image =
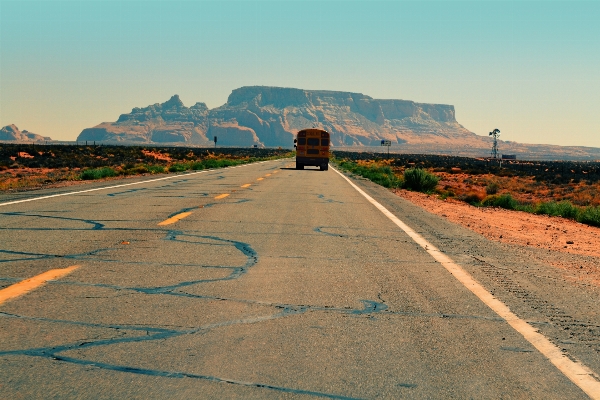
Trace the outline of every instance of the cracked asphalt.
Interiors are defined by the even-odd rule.
[[[53,269],[79,265],[72,273],[0,305],[0,398],[228,398],[324,398],[343,399],[366,398],[587,398],[584,394],[527,341],[486,306],[410,238],[333,171],[293,170],[293,160],[279,160],[174,177],[170,179],[8,205],[0,207],[0,289]],[[463,267],[521,318],[532,324],[571,357],[600,372],[600,333],[597,289],[562,280],[550,267],[529,260],[522,249],[487,241],[484,237],[437,217],[365,180],[354,180],[364,190]],[[0,196],[1,202],[120,184],[100,182],[89,185]]]

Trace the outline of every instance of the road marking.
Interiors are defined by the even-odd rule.
[[[246,188],[252,185],[250,184],[245,184],[240,187],[245,188]]]
[[[229,196],[229,194],[222,194],[217,196],[213,199],[222,199]]]
[[[519,333],[539,351],[569,379],[587,394],[592,399],[600,399],[600,382],[595,379],[596,374],[581,362],[571,360],[555,345],[547,338],[530,325],[515,314],[503,303],[497,299],[465,270],[457,264],[449,257],[434,246],[361,189],[348,178],[336,169],[331,168],[336,172],[364,197],[400,228],[435,259],[447,269],[453,276]]]
[[[262,178],[258,178],[257,181],[260,181],[264,179],[265,178],[260,177]]]
[[[137,185],[171,179],[179,178],[192,175],[215,171],[218,169],[207,169],[207,170],[175,175],[166,177],[131,183],[116,185],[77,191],[37,197],[26,199],[0,203],[0,207],[10,205],[33,201],[42,200],[57,197],[72,195],[97,191],[124,187],[129,186]],[[259,164],[274,161],[280,161],[281,159],[270,160],[228,167],[224,167],[229,169]]]
[[[180,213],[161,222],[157,225],[162,226],[172,224],[192,214],[192,212],[182,212],[184,213]]]
[[[63,269],[55,269],[47,271],[39,275],[24,280],[1,290],[0,291],[0,305],[7,301],[25,294],[43,285],[50,280],[55,280],[67,275],[79,267],[77,264]]]
[[[271,176],[273,174],[266,174],[265,177]]]

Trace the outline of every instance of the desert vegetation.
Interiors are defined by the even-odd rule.
[[[442,199],[454,198],[479,207],[500,207],[506,209],[569,218],[589,225],[600,226],[600,162],[544,161],[534,161],[506,160],[501,163],[497,160],[431,155],[390,155],[389,159],[383,154],[334,152],[335,162],[343,169],[366,178],[390,188],[400,188],[434,194]]]
[[[209,149],[205,148],[171,147],[113,146],[43,145],[19,144],[0,144],[0,191],[13,190],[25,190],[68,181],[91,180],[132,175],[170,173],[223,167],[282,157],[291,157],[294,153],[284,149],[228,148]]]

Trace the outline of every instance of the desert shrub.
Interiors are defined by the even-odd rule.
[[[585,208],[580,214],[578,218],[578,221],[585,224],[600,227],[600,207],[594,207],[590,206]]]
[[[188,169],[188,165],[180,163],[175,163],[170,166],[169,165],[168,171],[171,172],[180,172],[184,171]]]
[[[90,169],[84,170],[79,177],[83,180],[90,180],[99,179],[107,177],[113,177],[118,175],[116,171],[112,168],[108,167],[101,167],[103,168]]]
[[[193,162],[190,167],[191,170],[202,170],[206,168],[202,162]]]
[[[132,168],[127,171],[128,174],[141,174],[149,172],[149,170],[147,166],[145,165],[139,165]]]
[[[570,202],[566,201],[556,202],[553,201],[549,202],[543,202],[538,204],[534,211],[537,214],[544,214],[552,216],[560,216],[566,218],[572,219],[576,219],[579,213],[579,209]]]
[[[411,168],[407,169],[404,173],[404,188],[415,191],[426,192],[431,192],[437,185],[439,181],[439,178],[423,169],[418,167],[416,168]]]
[[[511,210],[515,210],[519,207],[519,203],[509,194],[505,194],[500,196],[496,195],[489,196],[485,198],[482,202],[482,206],[494,207],[498,207]]]
[[[440,191],[439,198],[442,200],[444,200],[450,197],[454,197],[456,196],[454,192],[450,190],[442,190],[444,191]]]
[[[338,165],[343,169],[370,180],[378,184],[387,188],[396,188],[402,186],[402,182],[395,174],[389,166],[363,165],[359,165],[356,163],[349,161],[341,161]]]
[[[165,167],[161,165],[149,165],[148,167],[148,171],[153,174],[160,173],[164,173],[165,171]]]
[[[222,159],[207,159],[202,161],[202,164],[203,162],[205,168],[221,168],[229,166],[239,164],[232,160]]]
[[[468,203],[473,205],[478,204],[482,201],[483,197],[483,195],[479,193],[471,191],[464,194],[459,195],[458,198],[460,200]]]
[[[499,187],[498,183],[494,182],[492,182],[486,186],[485,190],[487,195],[493,195],[497,194]]]
[[[534,213],[535,211],[535,205],[531,204],[519,204],[516,208],[515,210],[520,211],[522,211],[530,213]]]

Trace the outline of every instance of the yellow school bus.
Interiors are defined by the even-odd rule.
[[[330,139],[330,134],[323,130],[314,128],[312,129],[305,129],[298,132],[297,137],[294,141],[297,150],[296,157],[296,169],[304,169],[304,166],[317,166],[322,171],[328,170]]]

